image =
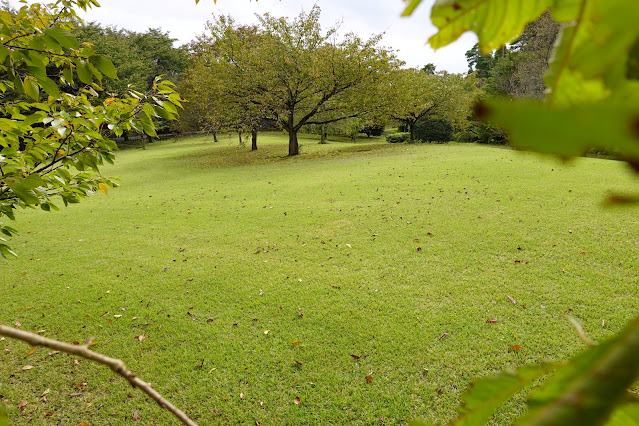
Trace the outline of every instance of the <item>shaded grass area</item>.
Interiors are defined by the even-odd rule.
[[[560,360],[584,348],[561,314],[575,315],[592,339],[602,339],[617,331],[637,312],[637,239],[639,225],[635,210],[599,208],[607,190],[630,191],[637,183],[620,163],[586,158],[567,165],[533,155],[474,145],[394,145],[365,140],[321,146],[304,139],[300,158],[285,158],[286,144],[280,133],[263,136],[257,153],[236,147],[236,138],[215,145],[203,137],[152,144],[147,151],[124,151],[105,173],[122,177],[123,187],[51,215],[30,210],[19,217],[20,235],[11,242],[21,258],[3,265],[1,321],[70,342],[96,336],[95,350],[119,358],[202,424],[402,424],[416,416],[438,424],[453,417],[462,392],[472,379],[503,369],[546,360]],[[119,424],[132,421],[173,423],[166,413],[103,368],[40,348],[27,357],[30,348],[18,342],[1,341],[0,394],[10,407],[11,424]],[[521,411],[520,398],[496,414],[494,424],[507,424]],[[29,403],[20,410],[15,407],[22,399]]]

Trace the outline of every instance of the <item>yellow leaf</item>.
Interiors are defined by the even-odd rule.
[[[115,100],[115,98],[107,98],[105,101],[106,104],[108,105],[114,102]]]
[[[106,184],[100,183],[98,185],[101,191],[106,195],[108,195],[108,186]]]
[[[296,340],[292,342],[291,345],[296,345],[300,343],[300,340]]]
[[[27,356],[28,356],[32,355],[37,349],[37,345],[36,347],[33,347],[29,352]]]

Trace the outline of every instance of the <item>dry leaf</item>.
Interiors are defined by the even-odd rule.
[[[296,340],[292,342],[292,343],[290,344],[294,346],[299,344],[300,342],[300,340]]]
[[[41,402],[46,403],[47,401],[47,400],[46,396],[42,396],[41,398]]]
[[[136,409],[134,412],[133,410],[133,420],[138,421],[139,417],[138,412]]]
[[[513,304],[517,304],[517,303],[512,297],[508,296],[507,295],[508,300]]]
[[[239,394],[239,395],[241,399],[244,399],[245,397],[246,396],[242,393]]]
[[[140,335],[137,337],[139,341],[142,341],[147,337],[146,334],[141,334],[143,335]]]
[[[42,396],[46,395],[46,394],[50,393],[51,389],[49,388],[47,388],[42,394]]]
[[[509,346],[508,350],[513,350],[518,351],[523,349],[525,348],[519,345],[512,345],[514,346]]]
[[[361,359],[360,358],[359,356],[352,354],[349,356],[357,360]]]
[[[444,339],[450,335],[448,334],[450,333],[446,332],[445,333],[441,335],[439,339],[440,341]]]
[[[36,347],[33,347],[29,352],[27,356],[31,356],[37,349],[37,345]]]
[[[109,311],[106,312],[101,315],[103,317],[104,317],[110,313]]]
[[[372,376],[366,376],[365,378],[367,383],[370,383],[368,384],[372,383],[373,379]]]
[[[21,402],[17,404],[17,408],[22,408],[28,404],[28,401],[26,400],[25,400],[21,401]]]
[[[15,325],[16,328],[20,328],[22,324],[21,322],[16,322]]]
[[[22,370],[26,370],[24,371],[29,370],[34,368],[34,367],[30,365],[27,365],[23,367]]]
[[[80,364],[79,360],[75,359],[74,358],[73,363],[74,365],[78,365]]]
[[[265,330],[264,333],[266,335],[270,333],[270,330]]]
[[[486,322],[490,324],[495,324],[499,321],[495,318],[491,318],[486,321]]]
[[[301,365],[299,366],[304,365],[302,363],[296,360],[294,360],[296,364]]]
[[[299,397],[298,396],[294,399],[294,403],[297,405],[299,405],[301,401]]]
[[[60,353],[59,351],[52,351],[54,352],[49,352],[48,355],[51,356],[56,355]]]
[[[120,318],[123,316],[121,315],[114,315],[114,318]]]

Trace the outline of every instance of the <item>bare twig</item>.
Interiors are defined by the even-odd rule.
[[[2,325],[0,325],[0,335],[9,337],[24,341],[33,346],[43,346],[85,358],[110,367],[112,371],[127,379],[132,386],[138,388],[144,392],[157,402],[161,407],[168,410],[184,424],[191,426],[198,426],[186,414],[163,397],[148,383],[144,382],[126,367],[123,361],[100,354],[89,349],[92,339],[91,339],[84,345],[74,345],[47,338],[39,335]]]

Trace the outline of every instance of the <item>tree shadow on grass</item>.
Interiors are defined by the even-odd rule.
[[[272,143],[262,144],[257,151],[251,151],[250,146],[244,146],[236,145],[232,146],[220,144],[179,158],[193,166],[210,168],[231,167],[246,165],[281,163],[285,162],[296,162],[323,159],[327,159],[358,154],[370,154],[392,150],[397,150],[398,146],[378,140],[361,140],[355,143],[349,143],[335,142],[322,145],[313,140],[300,140],[300,155],[292,157],[288,156],[288,147],[286,143]]]

